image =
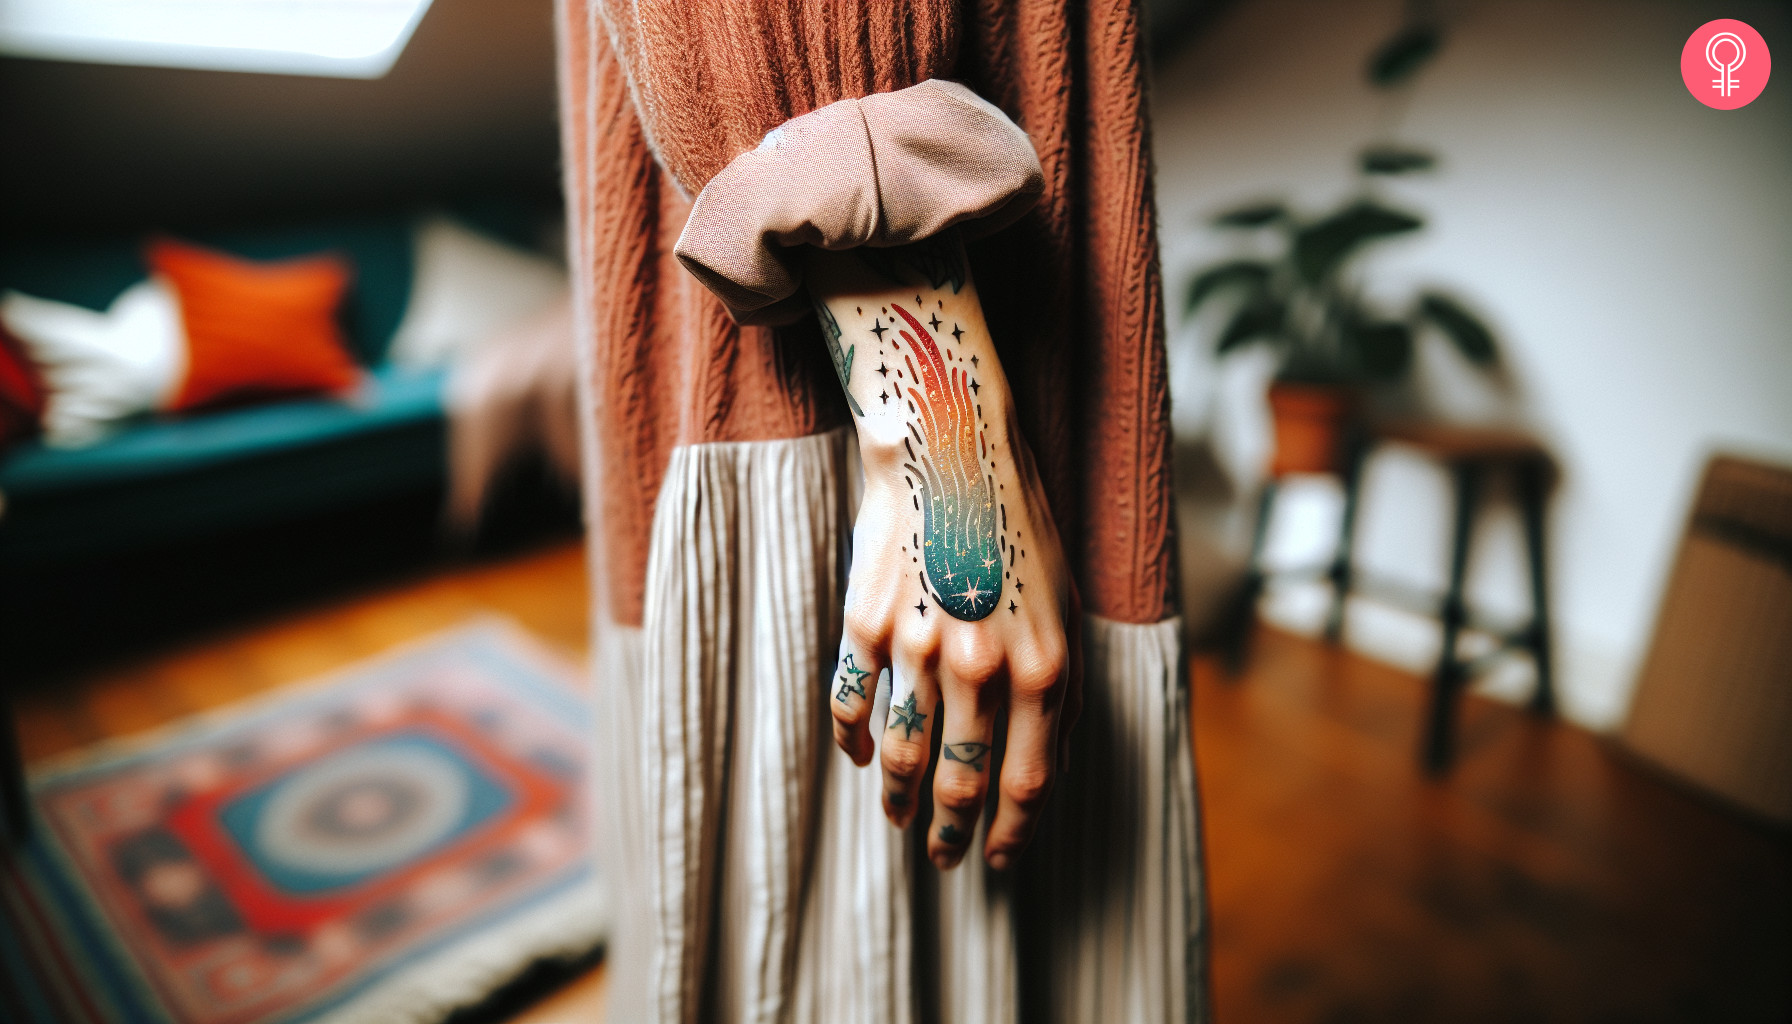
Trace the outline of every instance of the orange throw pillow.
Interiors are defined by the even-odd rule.
[[[346,390],[360,376],[334,316],[352,276],[348,264],[337,256],[317,256],[270,263],[253,262],[163,238],[149,244],[147,258],[152,271],[169,281],[178,296],[187,339],[187,365],[184,378],[169,407],[181,411],[227,399],[259,394]]]

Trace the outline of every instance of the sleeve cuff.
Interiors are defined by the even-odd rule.
[[[788,249],[804,244],[838,251],[860,246],[889,247],[917,241],[959,224],[973,237],[1003,228],[1026,212],[1044,191],[1041,165],[1026,134],[997,108],[957,83],[932,79],[902,90],[837,102],[786,122],[766,135],[759,147],[734,159],[700,193],[674,251],[683,265],[722,300],[738,323],[777,324],[795,321],[807,311],[799,263]]]

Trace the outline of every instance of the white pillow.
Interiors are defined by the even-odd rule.
[[[125,290],[105,313],[7,290],[0,300],[0,322],[19,340],[41,375],[47,396],[42,431],[47,445],[78,448],[101,439],[119,420],[167,406],[185,373],[186,345],[179,304],[171,285],[153,278]]]
[[[481,235],[439,214],[426,219],[416,230],[414,276],[406,313],[392,343],[389,360],[408,369],[445,366],[487,338],[550,305],[568,289],[566,272],[553,261]]]

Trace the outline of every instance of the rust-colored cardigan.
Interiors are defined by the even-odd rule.
[[[1163,318],[1140,24],[1134,4],[1093,0],[946,0],[773,3],[762,0],[568,0],[562,5],[567,188],[581,296],[593,323],[600,421],[602,518],[610,615],[621,624],[641,624],[646,555],[655,503],[672,448],[679,445],[798,437],[847,424],[850,418],[818,331],[808,320],[789,327],[743,327],[673,256],[694,196],[728,163],[786,120],[838,100],[897,90],[933,77],[961,82],[1001,109],[1029,134],[1044,171],[1044,196],[1019,221],[969,247],[979,291],[1088,611],[1117,621],[1149,624],[1174,614],[1174,560]]]

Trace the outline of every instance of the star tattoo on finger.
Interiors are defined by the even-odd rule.
[[[862,698],[867,695],[863,683],[864,679],[871,671],[858,668],[854,659],[854,655],[849,653],[845,657],[842,664],[842,679],[840,687],[834,698],[844,704],[848,702],[848,694],[855,694]]]
[[[910,692],[902,704],[891,706],[890,712],[893,720],[887,729],[902,728],[905,733],[904,740],[911,739],[914,733],[923,729],[927,714],[917,710],[915,693]]]

